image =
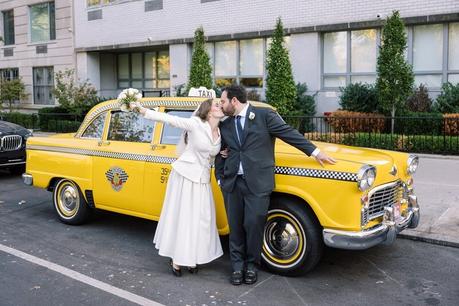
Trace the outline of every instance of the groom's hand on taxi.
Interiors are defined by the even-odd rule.
[[[318,163],[323,167],[324,167],[324,163],[335,164],[336,164],[336,160],[333,158],[322,152],[319,152],[315,158]]]

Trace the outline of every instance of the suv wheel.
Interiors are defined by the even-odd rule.
[[[313,269],[319,261],[322,255],[323,245],[321,227],[310,208],[306,204],[288,199],[276,198],[272,200],[268,214],[263,237],[262,262],[270,271],[278,274],[291,276],[304,274]]]
[[[91,209],[86,202],[77,184],[72,181],[66,179],[62,179],[57,182],[53,192],[53,197],[54,207],[57,213],[60,220],[64,223],[72,225],[78,225],[83,223],[87,221],[91,213]]]

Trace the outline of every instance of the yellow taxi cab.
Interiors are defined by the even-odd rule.
[[[321,166],[314,160],[295,148],[277,139],[276,144],[275,188],[271,197],[271,204],[265,225],[262,258],[263,263],[270,271],[285,275],[296,275],[305,273],[313,268],[320,260],[324,245],[342,249],[363,250],[379,244],[391,244],[399,232],[408,227],[413,228],[418,225],[420,216],[417,198],[413,191],[413,175],[418,165],[418,157],[404,153],[390,151],[315,142],[320,149],[338,160],[338,164]],[[49,137],[30,137],[27,142],[27,158],[26,171],[23,175],[24,183],[49,190],[53,193],[53,204],[58,217],[63,222],[69,224],[80,224],[86,222],[94,208],[154,220],[159,219],[171,164],[176,160],[176,146],[182,132],[178,129],[161,123],[148,120],[133,112],[122,112],[116,99],[96,105],[87,115],[76,133],[60,134]],[[140,99],[143,106],[174,115],[189,117],[204,98],[165,97]],[[212,174],[212,184],[216,203],[217,225],[220,235],[228,234],[229,230],[221,192]],[[270,107],[267,103],[251,102],[255,107]]]

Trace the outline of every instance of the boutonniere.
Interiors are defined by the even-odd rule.
[[[250,111],[249,118],[251,120],[253,120],[255,117],[255,113],[251,112]]]

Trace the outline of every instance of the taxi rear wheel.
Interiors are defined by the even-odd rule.
[[[60,220],[64,223],[72,225],[78,225],[83,223],[87,221],[90,215],[91,211],[82,194],[77,184],[72,181],[66,179],[62,179],[57,182],[53,192],[53,197],[54,207]]]
[[[312,210],[303,203],[298,202],[291,199],[284,199],[280,198],[272,200],[268,214],[263,237],[262,261],[264,266],[272,272],[283,275],[295,276],[304,274],[313,269],[320,260],[323,250],[323,244],[321,227]]]

